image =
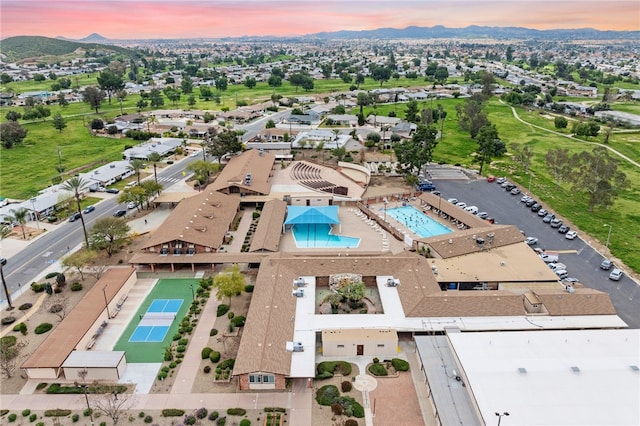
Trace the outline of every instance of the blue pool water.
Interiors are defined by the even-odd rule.
[[[335,235],[330,233],[332,228],[327,224],[305,224],[303,225],[297,224],[293,226],[293,233],[294,239],[298,248],[353,248],[358,246],[360,242],[360,238]]]
[[[403,224],[413,232],[423,238],[425,238],[440,235],[453,232],[452,230],[427,216],[417,209],[412,206],[404,206],[385,210],[386,214]]]

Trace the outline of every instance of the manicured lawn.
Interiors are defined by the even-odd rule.
[[[114,350],[126,352],[127,363],[139,363],[162,362],[164,358],[164,348],[170,345],[173,335],[177,333],[180,322],[187,312],[192,300],[192,294],[189,285],[193,285],[197,289],[198,280],[192,279],[163,279],[158,282],[139,308],[131,321],[116,344]],[[128,342],[133,332],[140,322],[140,316],[144,314],[154,299],[184,299],[181,307],[169,329],[163,342]]]

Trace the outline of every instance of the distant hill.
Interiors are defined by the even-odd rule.
[[[114,46],[96,43],[84,43],[56,38],[52,38],[37,36],[17,36],[2,40],[2,53],[7,56],[7,60],[12,61],[17,61],[28,58],[40,58],[50,56],[60,56],[70,54],[79,49],[85,50],[94,49],[99,49],[121,53],[128,55],[133,55],[133,52],[128,49]]]
[[[496,39],[500,40],[513,39],[571,40],[601,40],[636,39],[640,38],[640,31],[602,31],[590,28],[576,29],[564,29],[540,30],[518,27],[500,27],[478,26],[473,25],[463,28],[450,28],[442,26],[426,27],[411,26],[403,29],[389,28],[383,28],[371,30],[325,32],[310,34],[306,37],[312,37],[324,39],[407,39],[446,38],[487,39]]]
[[[88,36],[81,39],[76,40],[76,41],[86,43],[95,43],[110,44],[110,40],[97,33],[93,33]]]

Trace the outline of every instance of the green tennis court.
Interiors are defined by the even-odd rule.
[[[113,350],[125,351],[127,363],[146,363],[163,361],[165,348],[171,343],[173,335],[177,332],[180,322],[187,312],[192,300],[192,291],[190,287],[197,288],[199,280],[191,279],[163,279],[158,281],[152,290],[140,306],[116,344]],[[144,317],[155,312],[162,312],[166,314],[175,312],[175,318],[170,325],[164,324],[148,324]],[[149,326],[160,326],[158,330],[147,328]]]

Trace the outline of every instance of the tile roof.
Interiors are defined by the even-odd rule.
[[[279,248],[279,244],[282,232],[282,227],[287,211],[287,204],[284,200],[273,199],[268,201],[264,204],[258,224],[253,236],[249,252],[262,251],[269,251],[276,252]]]
[[[268,195],[271,187],[270,180],[271,173],[275,160],[275,155],[267,152],[261,153],[259,150],[253,149],[244,152],[237,156],[232,157],[214,181],[208,188],[219,191],[233,186],[253,192],[257,192],[263,195]],[[246,186],[245,181],[246,174],[251,172],[251,184]]]
[[[161,227],[153,233],[143,248],[147,248],[177,240],[217,249],[222,243],[225,235],[238,209],[240,202],[239,198],[220,193],[208,187],[205,192],[182,200],[174,210],[167,218]]]

